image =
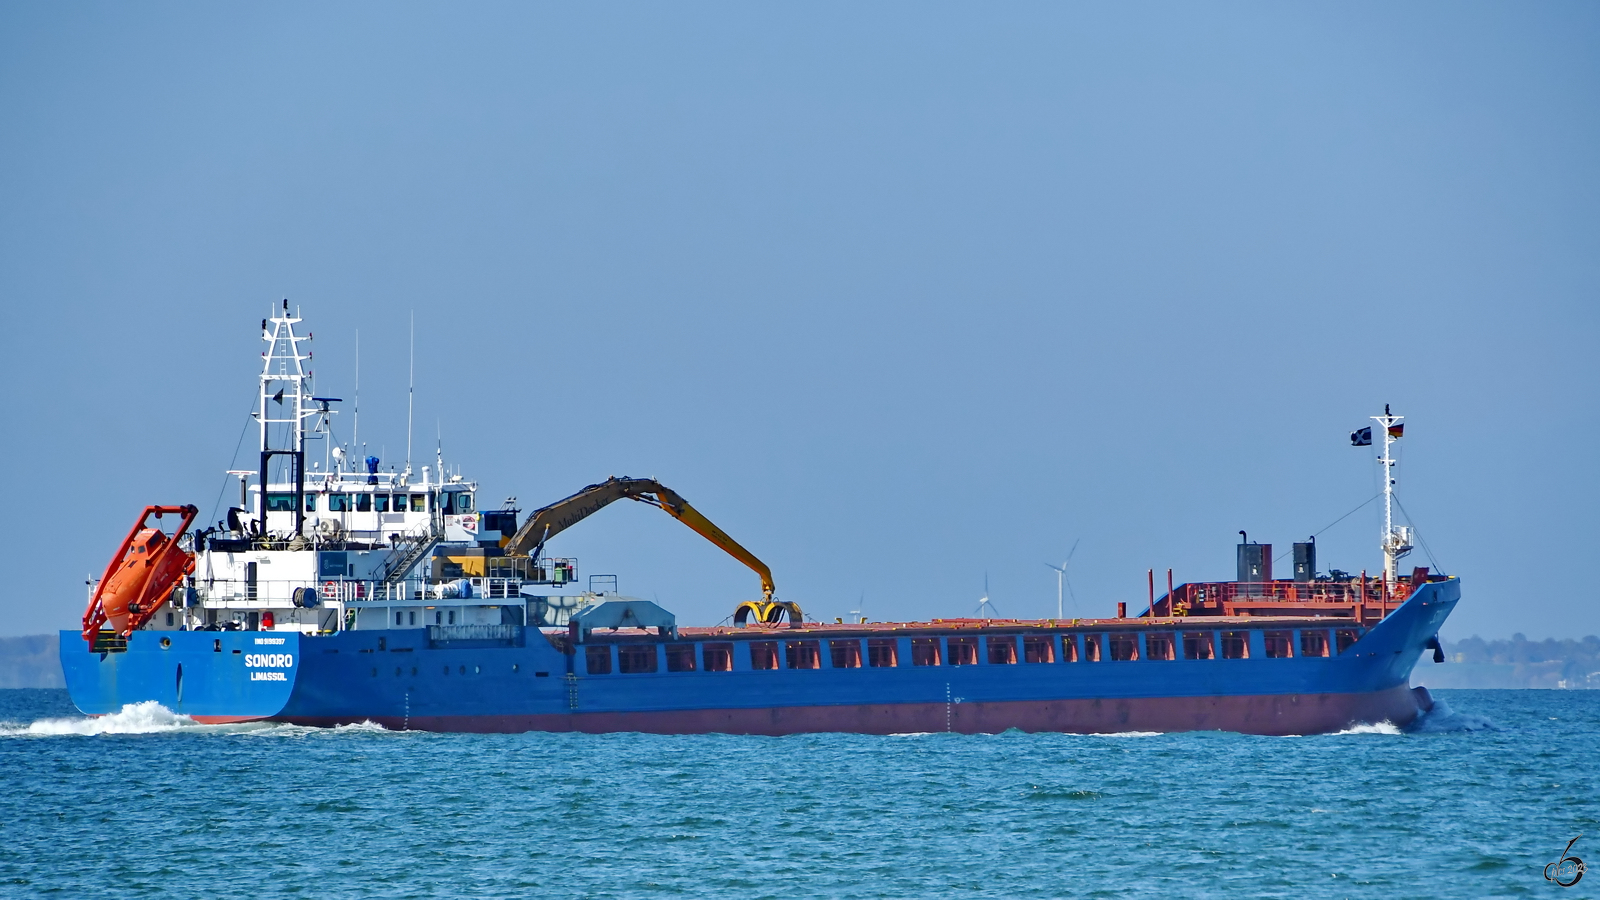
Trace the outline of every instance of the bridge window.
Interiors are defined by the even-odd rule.
[[[374,501],[376,512],[388,512],[390,509],[390,497],[387,493],[374,494]]]
[[[291,493],[268,493],[267,498],[267,508],[269,512],[277,511],[286,512],[293,512],[295,508],[295,495]]]
[[[1054,661],[1054,636],[1029,635],[1023,637],[1023,658],[1026,663],[1049,663]]]
[[[1267,658],[1290,658],[1292,654],[1292,631],[1264,631],[1263,636],[1265,649]]]
[[[470,513],[473,508],[473,496],[470,492],[454,491],[443,494],[442,499],[442,513],[447,514],[461,514]]]
[[[372,508],[372,495],[368,493],[355,494],[355,510],[358,512],[370,512]]]
[[[733,644],[729,643],[708,643],[703,646],[704,671],[715,672],[732,671]]]
[[[850,640],[830,640],[829,645],[832,668],[861,668],[860,640]]]
[[[786,667],[792,669],[820,669],[820,661],[819,642],[814,640],[786,641]]]
[[[1150,632],[1145,635],[1146,653],[1145,658],[1149,660],[1174,660],[1174,635],[1170,632]]]
[[[339,493],[331,493],[327,495],[328,497],[328,508],[330,512],[346,512],[351,510],[351,498],[349,494]]]
[[[668,672],[691,672],[696,670],[695,657],[695,646],[691,644],[679,644],[666,646],[666,663]]]
[[[610,674],[612,670],[611,650],[610,646],[588,646],[585,653],[587,673],[591,675],[599,675]]]
[[[1184,632],[1182,637],[1184,660],[1210,660],[1215,658],[1213,633],[1208,631],[1201,632]]]
[[[1328,642],[1326,630],[1302,630],[1300,640],[1300,656],[1305,657],[1328,657]]]
[[[1102,634],[1083,634],[1083,661],[1088,662],[1097,662],[1103,660],[1102,647]]]
[[[1336,654],[1341,654],[1358,640],[1358,636],[1356,631],[1351,629],[1339,629],[1335,631],[1336,649]]]
[[[1016,642],[1015,637],[1009,636],[991,637],[986,638],[987,662],[992,665],[1016,663]]]
[[[935,638],[911,638],[912,660],[913,666],[936,666],[940,664],[940,653],[939,640]]]
[[[974,665],[978,663],[978,656],[977,639],[973,637],[952,637],[947,640],[947,656],[946,663],[951,666]]]
[[[410,511],[415,512],[427,512],[427,499],[429,495],[419,493],[410,495]]]
[[[1138,635],[1131,633],[1115,633],[1110,636],[1110,642],[1111,660],[1116,661],[1129,661],[1138,659]]]
[[[893,639],[868,639],[867,643],[868,657],[868,663],[870,667],[897,667],[897,641]]]
[[[1224,631],[1221,636],[1222,650],[1222,658],[1227,659],[1244,659],[1249,657],[1249,649],[1248,632],[1238,631]]]
[[[618,671],[622,674],[631,674],[654,673],[659,669],[655,644],[626,644],[618,646]]]
[[[307,494],[305,497],[305,508],[306,512],[315,512],[317,509],[317,500],[315,494]]]
[[[777,651],[777,642],[756,641],[750,643],[751,667],[757,670],[774,670],[778,668]]]

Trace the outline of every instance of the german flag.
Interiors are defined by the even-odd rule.
[[[1403,435],[1403,431],[1404,427],[1403,423],[1397,423],[1387,427],[1388,436],[1392,439],[1400,439]]]

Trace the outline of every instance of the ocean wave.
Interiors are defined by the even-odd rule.
[[[1489,731],[1499,730],[1493,721],[1483,716],[1455,712],[1445,700],[1435,698],[1433,708],[1419,717],[1405,730],[1409,733],[1416,733],[1420,734]]]

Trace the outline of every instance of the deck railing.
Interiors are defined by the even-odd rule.
[[[1408,598],[1414,587],[1410,580],[1402,579],[1396,582],[1386,582],[1382,579],[1361,578],[1348,581],[1290,581],[1190,583],[1173,588],[1171,599],[1177,607],[1186,607],[1190,609],[1219,607],[1225,604],[1281,603],[1286,604],[1343,604],[1398,605]],[[1172,609],[1164,595],[1155,601],[1154,608],[1159,611]]]
[[[203,600],[214,602],[245,602],[266,607],[292,602],[300,589],[313,589],[321,603],[341,602],[347,604],[436,602],[442,600],[455,600],[469,603],[480,600],[521,600],[523,582],[516,578],[464,578],[471,586],[471,595],[465,598],[459,594],[459,579],[441,584],[427,584],[415,579],[393,582],[378,580],[363,580],[340,577],[315,580],[288,580],[263,579],[250,583],[242,579],[209,579],[201,582]]]

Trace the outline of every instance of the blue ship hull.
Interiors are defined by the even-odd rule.
[[[748,640],[816,636],[807,629],[752,630],[748,636],[687,637],[679,643],[718,641],[735,645],[732,670],[589,675],[582,644],[569,654],[536,628],[518,628],[512,638],[458,641],[426,629],[362,630],[320,635],[274,632],[138,631],[123,652],[92,653],[77,632],[61,632],[61,657],[69,691],[78,708],[90,715],[113,713],[126,704],[152,700],[201,722],[268,720],[317,726],[373,721],[390,728],[447,731],[549,731],[782,734],[822,730],[870,733],[1037,731],[1087,732],[1220,730],[1265,734],[1315,734],[1383,720],[1404,725],[1430,704],[1425,691],[1408,687],[1411,670],[1459,599],[1458,579],[1420,585],[1405,602],[1336,656],[1268,658],[1259,649],[1262,629],[1331,629],[1336,623],[1307,618],[1291,624],[1193,618],[1176,625],[1127,619],[1095,630],[1248,630],[1253,651],[1246,659],[1148,660],[914,666],[909,648],[902,646],[897,667],[781,669],[752,669]],[[1064,636],[1089,630],[1055,627],[1041,632]]]

